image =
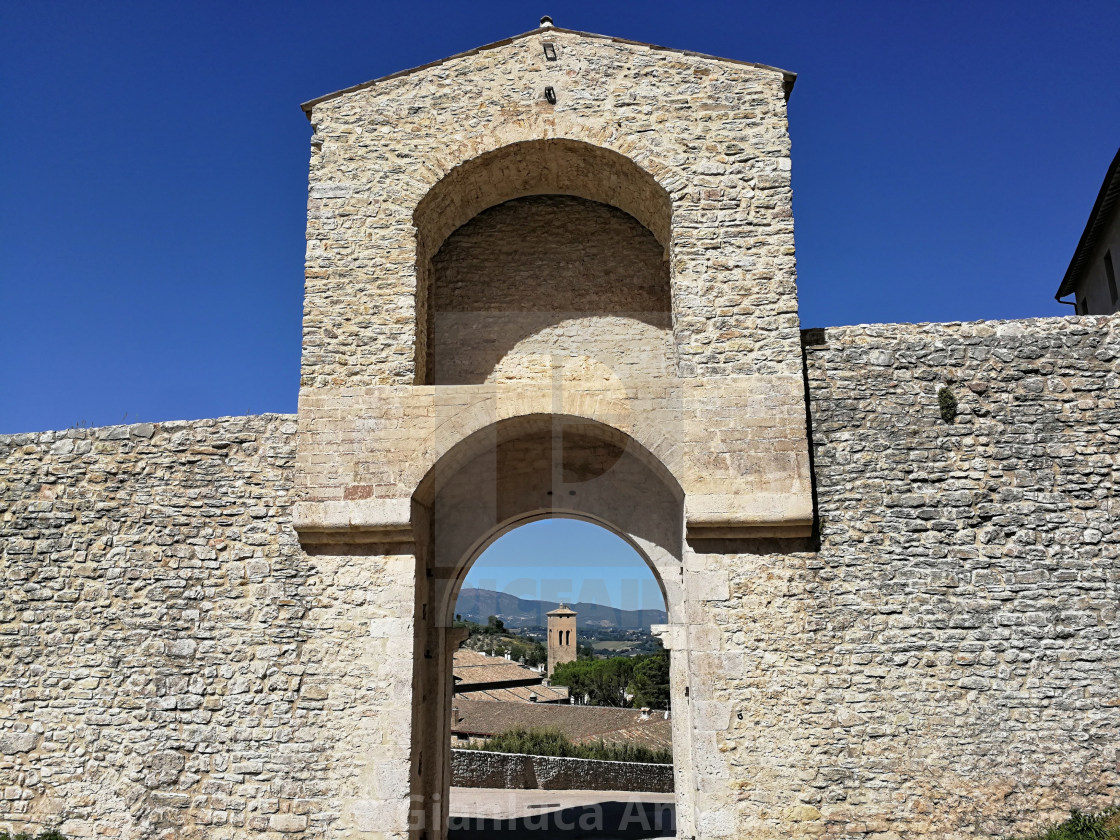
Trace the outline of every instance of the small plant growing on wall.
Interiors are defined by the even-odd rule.
[[[1067,821],[1051,827],[1043,833],[1034,836],[1029,840],[1115,840],[1120,837],[1120,807],[1113,807],[1094,815],[1084,814],[1074,810]]]
[[[949,387],[943,385],[938,392],[938,399],[940,415],[944,422],[949,423],[953,423],[958,412],[958,405],[956,397]]]

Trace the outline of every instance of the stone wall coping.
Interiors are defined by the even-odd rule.
[[[241,421],[248,423],[279,421],[297,422],[297,414],[267,412],[260,414],[234,415],[186,420],[155,421],[99,426],[89,426],[10,433],[0,433],[0,445],[8,444],[23,445],[40,441],[53,441],[65,438],[80,440],[84,439],[107,440],[133,438],[150,438],[155,431],[169,432],[209,427],[220,424],[229,424]]]
[[[675,767],[671,764],[624,762],[493,752],[485,750],[452,748],[451,767],[454,785],[468,787],[503,787],[509,789],[565,790],[640,790],[659,793],[672,793],[675,785]]]
[[[574,766],[581,766],[588,767],[592,765],[602,764],[624,766],[630,766],[638,768],[666,767],[671,769],[673,765],[647,762],[635,762],[615,761],[599,759],[586,759],[571,757],[549,756],[521,753],[508,753],[490,750],[452,748],[452,754],[482,754],[488,756],[545,759],[565,763],[570,763]]]
[[[1034,334],[1064,333],[1077,326],[1087,329],[1097,329],[1120,323],[1120,312],[1109,315],[1060,315],[1019,319],[1006,319],[936,322],[880,322],[822,327],[803,327],[801,331],[803,338],[807,334],[823,335],[825,340],[842,336],[852,337],[864,335],[878,339],[894,339],[903,340],[933,333],[955,334],[971,338],[982,338],[1000,335],[1021,335],[1027,332]]]

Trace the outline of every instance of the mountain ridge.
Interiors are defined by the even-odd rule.
[[[510,628],[546,627],[547,622],[545,614],[559,606],[559,602],[519,598],[509,594],[485,589],[465,588],[460,592],[455,609],[455,614],[467,620],[485,624],[491,614],[501,619]],[[627,610],[586,602],[564,603],[578,614],[577,622],[580,626],[622,629],[639,629],[648,632],[651,624],[664,623],[668,620],[664,610]]]

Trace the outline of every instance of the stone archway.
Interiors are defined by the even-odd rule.
[[[488,208],[453,232],[430,261],[431,284],[426,328],[427,374],[431,385],[458,385],[551,383],[558,378],[565,383],[627,383],[642,380],[664,381],[676,373],[676,354],[671,328],[670,272],[663,248],[652,233],[635,218],[611,205],[571,196],[552,194],[519,197]]]
[[[430,838],[442,837],[446,827],[450,761],[451,659],[459,641],[451,630],[455,600],[471,563],[499,536],[526,522],[549,517],[579,518],[602,526],[626,540],[646,561],[661,587],[671,625],[683,622],[686,611],[683,569],[684,545],[683,493],[678,483],[651,453],[631,438],[604,424],[568,415],[531,415],[502,421],[473,434],[448,451],[422,481],[413,498],[413,522],[418,562],[413,696],[411,789],[414,804],[422,803]],[[677,646],[671,657],[671,690],[678,835],[689,836],[693,820],[690,712],[687,693],[688,651]]]
[[[604,247],[580,255],[585,269],[601,274],[611,293],[596,289],[577,304],[568,303],[560,307],[605,315],[626,313],[670,327],[669,261],[672,211],[670,196],[652,175],[629,158],[608,148],[572,139],[551,138],[516,142],[501,146],[459,163],[434,185],[417,204],[412,218],[416,233],[416,384],[448,384],[447,377],[438,376],[435,364],[435,317],[441,299],[433,292],[440,272],[438,256],[460,229],[475,224],[480,217],[492,217],[498,205],[523,199],[548,197],[561,206],[517,208],[522,221],[527,214],[539,216],[536,242],[524,243],[536,253],[522,255],[526,275],[532,268],[556,271],[557,256],[565,250],[584,250],[596,239]],[[527,233],[523,225],[519,236],[491,236],[478,250],[490,255],[492,268],[509,260],[508,245],[521,239]],[[494,310],[509,319],[515,310],[538,302],[502,301]],[[638,274],[632,296],[619,295],[619,275]],[[475,294],[471,300],[458,299],[455,303],[477,314],[480,301],[494,305],[494,300]],[[444,259],[460,267],[472,261],[460,251]],[[483,285],[497,286],[493,294],[499,296],[510,287],[489,276]],[[640,287],[651,280],[665,289],[653,297]],[[515,286],[530,296],[541,293],[522,281]],[[569,278],[549,276],[550,283],[563,284]],[[620,260],[631,263],[611,270],[609,264]],[[577,238],[569,244],[563,241],[565,232]],[[674,371],[658,371],[659,376],[674,375]],[[671,338],[666,345],[676,351]]]
[[[696,674],[686,713],[673,715],[689,742],[675,751],[694,778],[679,786],[678,823],[682,835],[732,836],[740,825],[733,756],[721,750],[740,683],[731,629],[718,626],[710,604],[728,601],[738,540],[807,535],[813,525],[801,348],[797,319],[785,106],[788,78],[769,68],[733,66],[703,57],[673,57],[551,29],[308,104],[317,139],[312,155],[294,524],[303,545],[356,583],[341,601],[324,601],[327,672],[340,682],[331,783],[337,791],[338,836],[424,836],[409,820],[409,791],[438,824],[446,807],[437,757],[445,750],[439,662],[447,654],[446,615],[458,574],[496,531],[526,517],[583,516],[632,537],[652,563],[677,570],[662,577],[673,622],[662,634],[683,694],[683,672]],[[540,312],[581,307],[540,305],[529,328],[495,326],[490,356],[463,342],[473,364],[443,379],[430,367],[435,259],[459,230],[516,201],[556,204],[567,218],[612,217],[613,230],[630,230],[635,273],[600,272],[596,294],[568,298],[588,306],[600,329],[612,318],[627,328],[589,345],[582,315],[548,320]],[[609,296],[615,278],[656,277],[660,289],[644,320]],[[542,39],[591,68],[586,74],[542,58]],[[496,263],[516,241],[509,223],[491,248]],[[656,366],[625,363],[655,346],[665,348]],[[651,540],[653,509],[673,530]],[[494,276],[482,260],[464,285]],[[621,99],[607,91],[634,89],[638,76],[643,94]],[[521,250],[520,265],[535,272],[532,249]],[[548,85],[561,94],[556,104],[536,95]],[[700,90],[705,107],[680,107]],[[591,477],[572,483],[576,468],[592,468]],[[609,468],[594,460],[612,446]],[[539,271],[554,267],[540,248]],[[508,275],[493,294],[517,282]]]

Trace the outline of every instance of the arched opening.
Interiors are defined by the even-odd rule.
[[[559,367],[564,378],[579,381],[662,377],[675,371],[669,260],[670,202],[668,194],[650,175],[626,157],[603,148],[571,140],[555,139],[515,143],[482,155],[451,170],[418,205],[413,217],[417,235],[416,370],[419,384],[479,384],[484,382],[551,381]]]
[[[413,518],[418,560],[412,734],[412,787],[414,802],[425,803],[430,838],[445,836],[449,797],[453,656],[463,635],[454,627],[457,596],[473,563],[492,542],[521,525],[548,518],[572,518],[601,525],[624,540],[644,559],[661,588],[669,623],[683,623],[683,493],[675,480],[655,456],[624,433],[601,423],[567,415],[531,415],[512,418],[482,429],[449,449],[421,482],[413,497]],[[687,654],[671,660],[672,734],[678,832],[687,824],[691,786],[688,760],[690,741],[687,724]]]
[[[609,205],[568,196],[538,195],[508,201],[487,209],[452,233],[432,259],[429,329],[429,372],[433,384],[480,384],[486,382],[550,381],[559,367],[565,380],[650,379],[672,376],[673,360],[668,264],[655,237],[633,217]]]
[[[618,836],[619,827],[648,826],[648,836],[672,836],[674,825],[671,714],[669,692],[670,656],[649,628],[667,621],[663,594],[646,558],[623,538],[596,524],[566,517],[538,519],[518,526],[487,545],[469,569],[456,601],[455,629],[465,637],[454,655],[452,676],[450,838],[473,837],[482,832],[548,831],[578,824],[582,836]]]

